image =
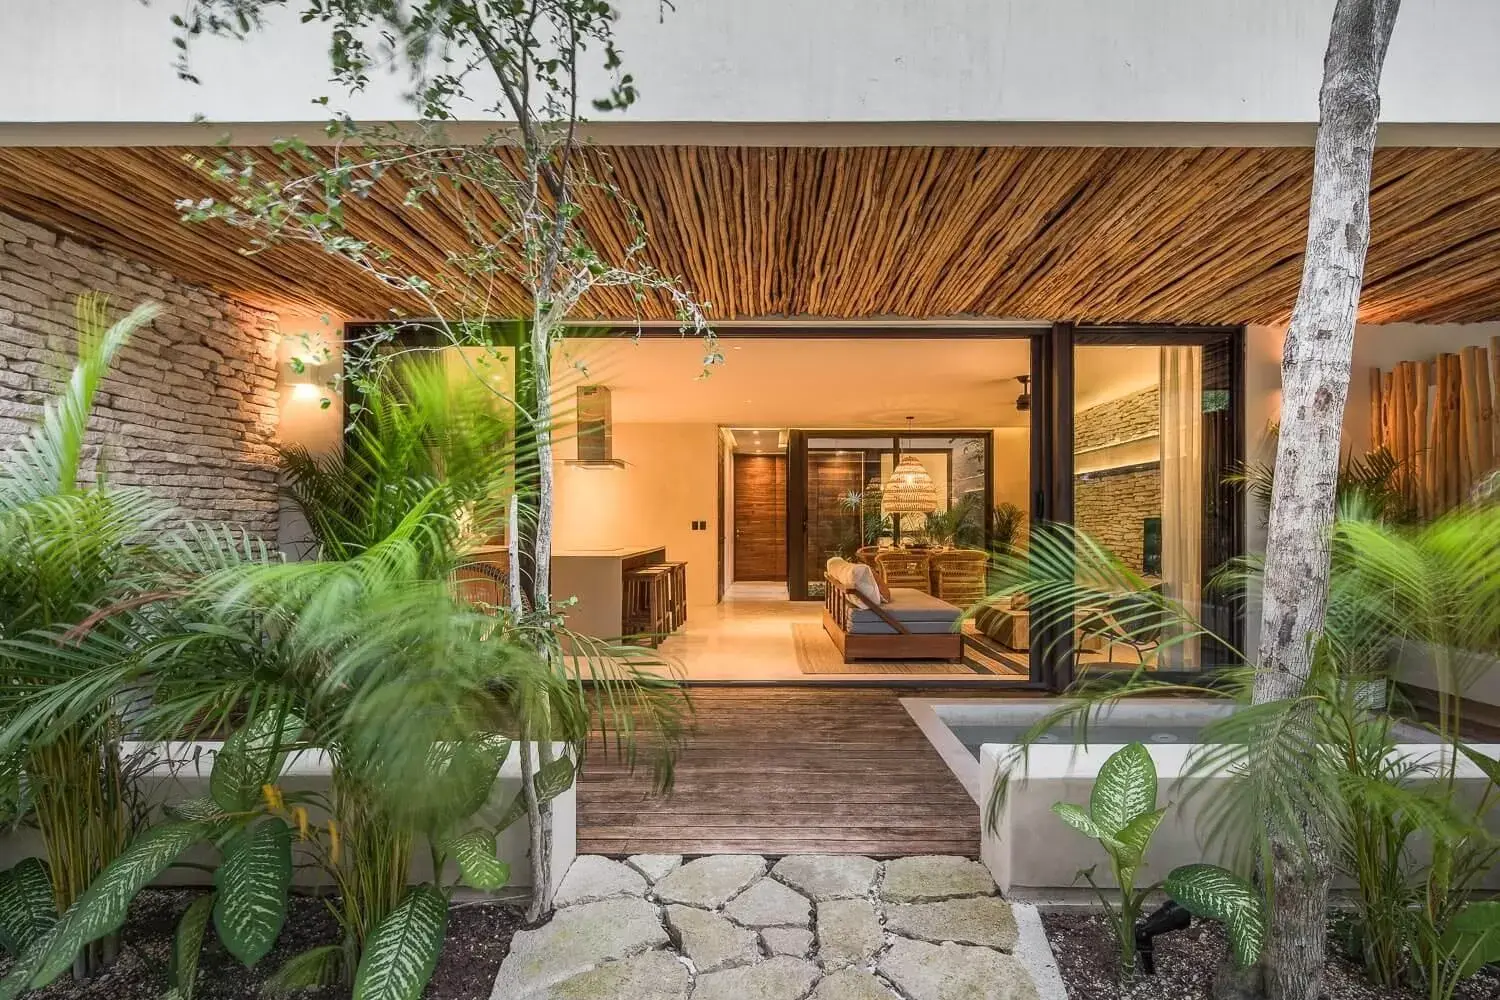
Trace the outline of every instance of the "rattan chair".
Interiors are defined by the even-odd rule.
[[[880,546],[864,546],[857,549],[855,559],[857,561],[869,565],[872,569],[877,568],[876,557],[882,550]]]
[[[891,588],[908,588],[931,594],[930,561],[928,554],[902,550],[885,550],[876,555],[876,566],[883,581]]]
[[[935,588],[935,596],[949,603],[964,607],[977,603],[987,595],[987,576],[988,556],[984,551],[972,549],[957,549],[935,553],[931,556],[933,584]]]

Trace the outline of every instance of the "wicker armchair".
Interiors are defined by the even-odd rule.
[[[936,553],[931,557],[933,582],[935,587],[935,596],[949,603],[964,607],[977,603],[987,595],[987,576],[988,556],[983,550],[959,549]]]
[[[928,554],[901,550],[879,552],[875,557],[877,568],[881,577],[889,588],[908,588],[931,594],[930,561]]]
[[[876,557],[881,550],[880,546],[863,546],[858,549],[854,560],[868,565],[873,569],[877,568]]]

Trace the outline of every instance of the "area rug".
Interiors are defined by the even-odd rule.
[[[844,663],[838,649],[821,624],[811,623],[792,623],[796,659],[799,671],[809,675],[844,674],[897,674],[908,675],[931,674],[949,674],[972,675],[974,671],[962,664],[939,661],[861,661],[853,663]]]

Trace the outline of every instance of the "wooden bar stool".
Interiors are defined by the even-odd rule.
[[[632,570],[624,574],[625,631],[632,641],[658,647],[663,637],[670,632],[670,604],[671,600],[670,571],[654,565]]]
[[[670,562],[665,564],[670,576],[672,631],[683,627],[687,620],[688,612],[686,562]]]

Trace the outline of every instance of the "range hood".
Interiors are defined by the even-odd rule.
[[[566,463],[587,468],[623,468],[625,463],[612,455],[612,435],[611,390],[603,385],[586,385],[578,388],[576,394],[577,436],[576,440],[577,458]]]

